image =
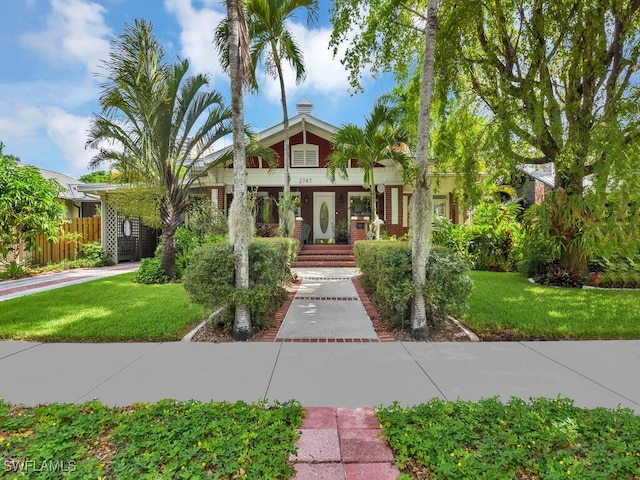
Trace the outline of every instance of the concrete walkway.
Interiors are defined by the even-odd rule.
[[[275,340],[294,339],[358,339],[362,341],[378,341],[378,337],[364,308],[351,278],[360,272],[356,269],[338,269],[324,268],[311,270],[305,269],[297,269],[296,273],[302,280],[277,335]]]
[[[112,266],[96,268],[84,268],[68,270],[52,273],[47,273],[31,277],[14,280],[6,280],[0,281],[0,301],[6,300],[65,286],[82,283],[119,274],[131,272],[137,270],[140,265],[140,261],[136,262],[127,262]]]
[[[497,395],[506,400],[513,396],[522,398],[563,395],[574,399],[578,406],[630,407],[640,414],[640,341],[409,343],[402,342],[349,344],[333,343],[188,343],[48,344],[14,341],[0,342],[0,396],[11,402],[32,405],[53,402],[81,402],[97,398],[110,405],[125,405],[139,401],[154,402],[164,398],[211,400],[254,401],[263,397],[273,400],[296,399],[306,406],[343,407],[351,408],[389,404],[396,400],[405,405],[421,403],[433,398],[476,400]]]

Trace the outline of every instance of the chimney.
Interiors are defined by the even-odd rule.
[[[305,98],[301,99],[296,105],[297,114],[309,114],[309,115],[313,114],[313,103],[305,97]]]

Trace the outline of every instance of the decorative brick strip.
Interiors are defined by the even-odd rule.
[[[377,338],[277,338],[273,341],[287,343],[353,343],[379,343],[381,340]]]
[[[348,301],[356,301],[360,300],[359,297],[331,297],[309,296],[305,296],[301,297],[299,296],[294,298],[297,300],[327,300]]]
[[[365,291],[360,282],[361,276],[351,277],[353,283],[366,312],[369,317],[376,332],[381,342],[394,342],[395,340],[393,334],[388,332],[383,322],[382,322],[380,313],[376,306],[371,301],[368,295]]]
[[[261,340],[267,342],[274,342],[284,319],[302,282],[303,278],[298,277],[297,281],[287,286],[288,297],[282,304],[276,313],[272,324],[264,333]]]
[[[296,472],[292,480],[331,479],[344,479],[395,480],[401,475],[394,463],[394,456],[389,446],[385,441],[375,411],[370,408],[358,408],[353,410],[344,408],[311,407],[306,409],[306,415],[299,430],[300,436],[297,442],[297,455],[290,455],[289,459],[294,465]]]

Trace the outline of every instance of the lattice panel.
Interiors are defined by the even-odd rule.
[[[117,243],[118,235],[118,215],[114,206],[110,204],[109,205],[108,200],[104,202],[105,208],[103,221],[104,221],[105,240],[103,243],[106,251],[114,262],[118,263],[118,247]]]

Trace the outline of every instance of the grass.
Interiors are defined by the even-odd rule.
[[[640,291],[600,290],[588,290],[534,285],[518,274],[473,271],[469,273],[474,282],[474,290],[469,302],[470,309],[465,313],[465,323],[481,337],[504,336],[505,332],[524,338],[569,339],[629,339],[640,338]]]
[[[190,303],[182,284],[146,285],[133,283],[135,272],[65,287],[4,301],[0,305],[0,339],[58,342],[162,341],[178,340],[203,318],[204,312],[201,306]]]
[[[528,403],[515,398],[505,405],[495,398],[472,402],[461,401],[447,402],[437,399],[423,405],[407,408],[396,405],[377,410],[384,434],[394,453],[396,463],[403,473],[402,478],[459,479],[572,479],[640,479],[640,418],[630,409],[582,409],[574,406],[571,400],[561,398],[551,399],[535,399]]]
[[[301,423],[303,409],[296,401],[269,406],[264,403],[257,404],[163,400],[154,404],[141,403],[122,408],[109,408],[97,401],[80,405],[54,404],[30,408],[9,404],[0,399],[0,449],[3,459],[0,478],[69,479],[143,478],[152,479],[190,479],[291,478],[294,469],[287,462],[288,455],[294,452],[298,435],[296,429]]]

